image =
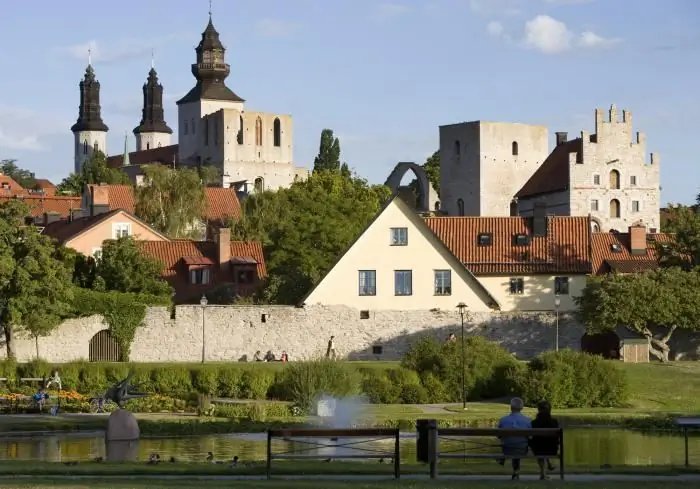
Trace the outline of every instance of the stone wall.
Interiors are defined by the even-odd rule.
[[[426,334],[443,339],[452,332],[460,335],[460,318],[457,311],[370,311],[368,319],[361,319],[360,310],[344,307],[310,306],[303,308],[284,306],[206,306],[204,320],[204,354],[207,361],[236,361],[245,355],[251,358],[257,349],[264,353],[270,350],[278,356],[284,349],[292,360],[309,358],[324,354],[330,335],[336,336],[336,347],[340,355],[352,359],[394,360],[400,358],[412,342]],[[177,306],[174,320],[168,308],[149,308],[144,325],[138,329],[131,350],[130,360],[138,362],[201,362],[203,341],[202,310],[201,306]],[[467,335],[481,335],[501,343],[520,358],[529,358],[544,350],[553,349],[555,342],[555,317],[550,313],[514,314],[509,313],[485,313],[474,315],[464,323]],[[99,316],[65,321],[51,336],[39,339],[39,357],[57,363],[89,358],[89,342],[94,335],[107,327]],[[583,328],[563,314],[560,318],[560,347],[579,348]],[[35,339],[18,335],[15,346],[18,360],[26,361],[36,357]],[[382,347],[378,354],[373,347]]]

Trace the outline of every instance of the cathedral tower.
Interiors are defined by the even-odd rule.
[[[188,92],[183,98],[178,101],[179,156],[183,161],[194,156],[198,153],[200,139],[199,138],[201,120],[204,116],[218,111],[222,109],[232,109],[243,110],[245,101],[226,86],[225,80],[230,73],[230,65],[225,62],[225,49],[213,24],[210,11],[208,24],[201,36],[201,40],[196,48],[196,63],[191,65],[191,71],[197,81],[195,87]]]
[[[80,94],[79,114],[77,122],[70,128],[74,135],[75,146],[74,155],[74,172],[79,172],[85,162],[90,160],[97,150],[107,155],[107,136],[108,128],[101,119],[100,92],[100,84],[95,75],[94,70],[89,60],[83,79],[79,82]]]
[[[139,126],[132,131],[136,137],[136,151],[141,151],[164,146],[169,146],[172,132],[172,130],[166,123],[164,119],[163,98],[163,86],[159,83],[156,71],[152,63],[146,83],[143,86],[143,101],[142,118]]]

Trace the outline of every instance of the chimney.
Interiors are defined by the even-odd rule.
[[[647,255],[646,227],[642,224],[637,224],[629,227],[630,251],[632,255]]]
[[[220,228],[216,236],[216,240],[218,253],[218,261],[221,268],[223,268],[230,262],[231,258],[231,232],[229,228]]]
[[[547,206],[545,202],[535,202],[533,212],[533,236],[547,236]]]
[[[51,223],[59,221],[61,217],[59,213],[51,212],[46,212],[48,213],[44,213],[44,224],[45,226]]]
[[[109,212],[109,187],[102,184],[100,185],[92,185],[90,188],[91,195],[90,196],[90,216],[95,216],[104,213]]]
[[[71,221],[82,218],[83,216],[83,210],[81,209],[71,209],[70,212],[70,219]]]
[[[567,142],[568,138],[568,133],[566,132],[557,132],[555,133],[556,137],[556,146],[560,146],[562,144]]]

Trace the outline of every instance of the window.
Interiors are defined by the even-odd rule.
[[[383,352],[383,346],[379,345],[373,345],[372,348],[372,354],[375,355],[381,355]]]
[[[205,285],[210,283],[210,268],[202,268],[198,269],[190,270],[190,283],[194,285]]]
[[[512,154],[513,156],[517,156],[518,154],[518,150],[519,150],[517,141],[513,141],[512,144]]]
[[[614,253],[621,253],[623,250],[621,245],[617,243],[614,243],[610,245],[611,251]]]
[[[595,200],[591,200],[590,209],[592,211],[596,211],[596,213],[599,209],[599,201],[594,199]]]
[[[611,170],[609,176],[609,185],[611,189],[619,189],[620,187],[620,175],[618,171],[616,170]]]
[[[204,142],[205,146],[208,146],[209,144],[209,119],[207,118],[205,118],[204,135]]]
[[[376,296],[376,270],[361,270],[358,272],[359,284],[359,296]]]
[[[239,130],[237,136],[237,141],[239,145],[243,145],[244,143],[244,124],[243,117],[239,115]]]
[[[524,279],[522,278],[511,278],[510,281],[510,294],[514,295],[517,294],[523,294],[524,290]]]
[[[460,216],[464,216],[465,214],[464,206],[464,202],[461,198],[457,200],[458,214]]]
[[[408,296],[412,295],[412,270],[397,270],[393,273],[395,274],[395,296]]]
[[[262,193],[264,190],[264,181],[262,177],[259,177],[255,179],[254,183],[254,187],[255,193]]]
[[[610,216],[612,218],[620,218],[620,204],[619,200],[613,198],[610,202],[609,206]]]
[[[454,144],[454,153],[458,160],[461,154],[461,144],[459,140],[456,140]]]
[[[89,146],[87,140],[85,140],[83,144],[83,154],[85,155],[89,154],[88,153]]]
[[[361,310],[360,313],[360,319],[370,319],[370,311],[368,310]]]
[[[183,131],[186,136],[188,133],[188,123],[186,120],[184,123],[184,127]]]
[[[273,123],[273,143],[275,147],[280,147],[281,145],[281,121],[277,118],[276,117]]]
[[[408,243],[407,228],[391,228],[390,232],[391,238],[391,246],[406,246]]]
[[[247,270],[237,270],[235,275],[236,277],[236,282],[239,284],[252,284],[255,280],[255,272],[252,270]]]
[[[256,146],[262,146],[263,132],[262,121],[259,115],[256,119],[255,126],[255,142]]]
[[[131,234],[131,223],[114,223],[113,226],[113,238],[116,239],[127,237]]]
[[[435,295],[445,295],[443,296],[451,295],[451,270],[435,270],[434,274],[435,280]]]
[[[593,184],[596,185],[600,185],[600,175],[597,174],[593,176]]]
[[[149,150],[150,148],[150,143],[146,143],[146,150]]]
[[[493,237],[492,233],[480,233],[477,238],[477,244],[480,246],[488,246],[492,245],[493,241]]]
[[[529,244],[529,236],[525,234],[517,234],[513,236],[513,245],[516,246],[528,246]]]
[[[637,177],[633,175],[634,176],[630,176],[630,186],[636,186],[637,184]]]
[[[632,212],[636,212],[635,213],[640,211],[640,202],[638,201],[632,201]]]
[[[96,154],[97,151],[99,151],[99,146],[98,142],[94,142],[93,146],[93,150]]]
[[[592,232],[600,232],[600,226],[597,222],[593,221],[592,220],[591,225]]]
[[[657,233],[657,229],[655,228],[649,228],[649,233],[651,234],[655,234]]]
[[[569,277],[555,277],[554,287],[554,291],[556,295],[569,295]]]

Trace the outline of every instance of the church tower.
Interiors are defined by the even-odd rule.
[[[83,79],[79,82],[80,94],[79,114],[77,122],[70,128],[74,135],[75,146],[74,155],[74,172],[79,172],[85,162],[90,160],[97,150],[107,155],[107,136],[108,128],[101,119],[100,92],[100,84],[95,75],[94,70],[89,60]]]
[[[167,125],[164,119],[163,98],[163,86],[159,83],[157,73],[152,62],[146,83],[143,86],[143,101],[142,118],[139,126],[132,131],[136,137],[136,151],[141,151],[164,146],[170,146],[171,140],[172,129]]]
[[[201,40],[196,48],[196,63],[191,65],[191,71],[197,82],[194,88],[178,101],[178,128],[179,158],[183,161],[194,156],[198,153],[199,144],[200,122],[203,117],[223,109],[232,109],[243,110],[245,101],[226,86],[225,79],[230,75],[230,65],[225,62],[225,49],[213,24],[212,17],[210,11],[208,24],[201,36]]]

